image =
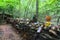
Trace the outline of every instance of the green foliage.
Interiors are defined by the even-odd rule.
[[[36,0],[0,0],[0,11],[3,11],[4,9],[5,13],[8,13],[14,15],[14,18],[19,17],[21,18],[22,17],[22,18],[29,18],[29,19],[32,19],[33,15],[36,14]],[[60,0],[38,0],[38,5],[39,7],[38,7],[39,9],[38,9],[38,13],[39,14],[38,17],[40,19],[44,20],[44,18],[46,15],[49,15],[52,16],[52,15],[59,15],[60,13],[59,11],[60,11]],[[43,17],[41,18],[41,17]],[[58,11],[58,12],[57,11]],[[57,14],[58,13],[58,14]]]

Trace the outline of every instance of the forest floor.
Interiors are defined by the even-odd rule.
[[[0,40],[22,40],[22,37],[21,39],[20,34],[19,36],[17,32],[16,34],[16,32],[12,26],[10,25],[5,25],[7,24],[4,25],[0,25]]]
[[[0,40],[22,40],[22,38],[13,27],[9,24],[3,24],[5,25],[0,25]],[[58,40],[57,38],[56,40]],[[59,40],[60,40],[60,39],[59,38]]]

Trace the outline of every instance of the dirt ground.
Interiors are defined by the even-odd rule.
[[[8,25],[0,25],[0,40],[21,40],[22,39],[15,31],[12,26]]]

